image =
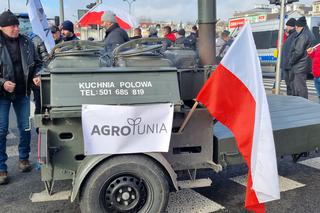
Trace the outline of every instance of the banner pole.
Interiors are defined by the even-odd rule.
[[[184,121],[183,122],[178,132],[180,135],[184,129],[189,121],[191,117],[195,111],[197,106],[198,106],[199,102],[197,101],[196,101],[193,106],[191,110],[188,114]]]

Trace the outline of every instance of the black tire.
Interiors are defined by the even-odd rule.
[[[124,155],[114,157],[101,164],[94,170],[86,181],[81,191],[80,204],[81,212],[85,213],[120,212],[128,212],[132,213],[137,212],[146,213],[150,212],[151,213],[162,212],[166,210],[169,194],[169,185],[165,174],[159,166],[151,159],[145,156],[139,155]]]

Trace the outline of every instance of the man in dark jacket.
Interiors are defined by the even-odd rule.
[[[134,36],[129,38],[131,39],[130,40],[138,39],[142,38],[142,33],[141,28],[137,27],[139,28],[135,28],[133,34],[134,32]]]
[[[118,46],[130,40],[128,35],[118,24],[115,15],[112,11],[105,11],[101,18],[102,24],[102,26],[106,28],[106,33],[104,41],[105,43],[105,51],[110,53],[111,52]]]
[[[198,49],[197,48],[198,34],[198,30],[197,26],[193,26],[192,29],[192,30],[189,36],[187,36],[184,42],[184,46],[188,48],[190,48],[194,50]]]
[[[74,25],[71,21],[67,20],[62,23],[61,32],[62,36],[63,34],[63,40],[66,41],[79,40],[79,38],[75,35],[74,30]]]
[[[306,83],[308,69],[311,69],[310,62],[306,50],[311,47],[315,39],[308,27],[306,21],[305,17],[300,17],[296,22],[296,27],[297,35],[292,47],[291,54],[289,61],[289,65],[294,75],[293,83],[294,95],[303,97],[307,99],[308,97],[308,91]]]
[[[294,76],[292,72],[291,68],[289,65],[289,60],[291,57],[291,49],[295,39],[297,35],[297,33],[295,29],[296,19],[292,18],[291,18],[287,21],[286,26],[286,32],[288,36],[283,46],[282,58],[281,65],[281,69],[283,73],[287,88],[287,95],[293,95],[293,82]]]
[[[156,27],[151,26],[148,31],[149,31],[149,36],[148,37],[154,38],[158,38],[158,32]]]
[[[62,42],[63,40],[63,36],[62,38],[60,30],[56,25],[52,25],[50,28],[52,35],[56,45]]]
[[[185,42],[186,38],[185,37],[185,33],[186,33],[184,29],[179,29],[176,35],[176,43],[178,46],[181,45],[184,47]]]
[[[49,55],[46,48],[44,43],[42,39],[36,34],[32,32],[29,32],[27,35],[32,41],[35,47],[36,52],[43,65],[44,65],[48,62],[49,58]],[[41,102],[40,91],[40,87],[35,85],[32,85],[31,89],[32,89],[34,97],[35,109],[35,114],[40,114],[41,110]],[[38,133],[38,129],[37,127],[37,131]]]
[[[6,138],[8,131],[9,117],[9,113],[11,105],[12,104],[16,114],[19,132],[20,133],[19,154],[19,168],[21,172],[28,172],[32,169],[28,159],[30,151],[30,128],[29,124],[30,108],[30,89],[32,82],[39,87],[40,80],[37,74],[42,66],[31,40],[27,37],[19,33],[19,21],[9,10],[0,14],[0,184],[4,184],[8,183],[8,178],[6,161],[8,157],[6,153]]]

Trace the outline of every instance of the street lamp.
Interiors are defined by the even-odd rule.
[[[128,3],[129,7],[129,13],[131,16],[131,10],[132,4],[137,0],[123,0],[123,1]]]
[[[8,10],[10,10],[10,0],[8,0]]]

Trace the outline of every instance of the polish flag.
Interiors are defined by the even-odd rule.
[[[279,184],[275,149],[270,114],[265,91],[263,84],[261,69],[250,25],[248,23],[239,34],[223,59],[201,90],[196,99],[206,106],[211,115],[231,130],[237,142],[238,148],[244,159],[248,167],[248,179],[246,191],[245,207],[255,212],[265,212],[264,202],[280,199]]]
[[[97,12],[93,11],[95,12],[90,12],[83,16],[79,22],[80,26],[83,27],[90,25],[101,25],[102,23],[101,18],[104,13],[104,11]],[[122,19],[121,16],[117,15],[116,14],[116,18],[117,22],[122,29],[127,30],[128,30],[136,26],[135,22],[132,22],[132,19],[128,19],[128,17],[124,15]]]

